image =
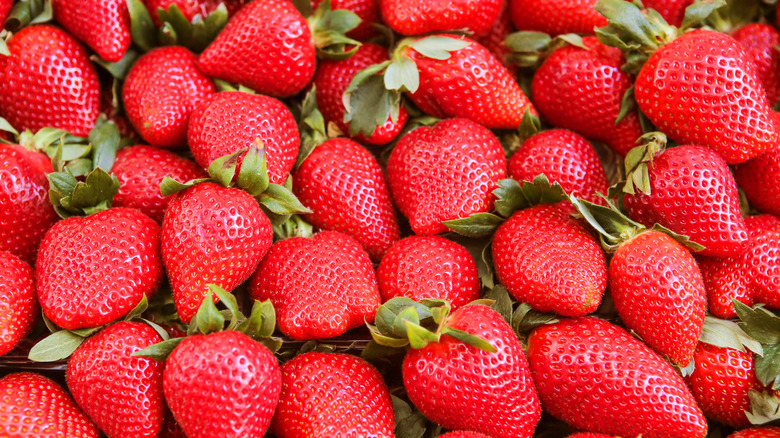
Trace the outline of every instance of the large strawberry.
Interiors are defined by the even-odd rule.
[[[293,358],[282,366],[282,387],[280,399],[272,423],[272,429],[276,436],[291,438],[304,438],[312,436],[326,436],[393,437],[394,421],[393,405],[387,387],[378,371],[362,359],[346,354],[309,352]]]
[[[94,66],[90,61],[86,49],[71,35],[59,28],[49,25],[35,25],[24,28],[14,35],[7,43],[11,56],[0,56],[0,116],[5,118],[19,131],[27,129],[36,131],[44,127],[57,127],[77,136],[87,136],[98,116],[100,88]]]
[[[0,251],[0,356],[5,354],[14,348],[19,341],[24,338],[33,326],[39,313],[35,292],[35,279],[33,270],[29,265],[11,253],[4,251]]]
[[[125,54],[132,41],[130,29],[130,16],[126,0],[84,0],[80,1],[62,0],[52,0],[51,5],[55,19],[67,30],[97,52],[100,57],[109,62],[119,61]]]
[[[19,372],[7,375],[0,380],[0,433],[10,438],[55,437],[84,438],[99,438],[99,430],[79,408],[65,391],[56,383],[50,379],[39,374],[28,372]]]
[[[542,326],[534,330],[528,340],[528,357],[531,371],[545,411],[578,429],[622,436],[654,438],[703,438],[707,431],[706,420],[679,374],[658,355],[626,331],[605,321],[589,317],[580,317]]]
[[[391,28],[401,34],[409,36],[422,35],[439,31],[464,30],[477,36],[486,33],[493,24],[498,16],[502,0],[480,0],[455,3],[443,1],[409,0],[381,0],[379,4],[383,20]]]
[[[555,2],[544,0],[510,0],[511,15],[513,23],[518,30],[527,30],[538,31],[553,35],[569,33],[586,34],[593,34],[594,27],[606,25],[606,20],[598,12],[594,10],[595,0],[568,0],[561,2]]]
[[[165,412],[163,390],[163,363],[144,357],[137,357],[132,354],[162,340],[155,330],[147,324],[136,322],[119,322],[102,330],[82,343],[69,359],[67,366],[67,384],[76,402],[110,438],[134,437],[145,438],[157,437],[161,428]]]
[[[186,146],[188,122],[193,109],[217,90],[210,79],[198,70],[196,56],[183,47],[174,46],[154,49],[140,57],[133,65],[125,79],[122,91],[123,102],[129,119],[138,133],[151,145],[163,148],[180,148]]]

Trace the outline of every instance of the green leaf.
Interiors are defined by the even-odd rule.
[[[617,125],[629,114],[634,111],[638,108],[634,94],[634,87],[633,85],[627,89],[622,98],[621,105],[618,115],[615,121],[615,125]]]
[[[176,347],[180,343],[185,339],[183,336],[179,338],[172,338],[152,345],[144,349],[137,351],[132,354],[134,356],[150,358],[161,362],[166,360]]]
[[[312,213],[312,211],[303,205],[292,192],[283,186],[276,184],[270,183],[265,191],[259,195],[259,202],[275,214],[286,215],[306,213]]]
[[[402,92],[407,91],[413,93],[418,90],[420,81],[419,72],[415,63],[411,59],[401,56],[395,59],[388,65],[384,75],[384,85],[387,90],[396,90]]]
[[[648,20],[637,6],[624,0],[600,0],[594,5],[594,9],[606,18],[609,24],[623,33],[631,37],[632,41],[636,41],[646,47],[653,48],[658,48],[661,43],[658,38],[659,31]]]
[[[146,295],[144,294],[138,304],[125,316],[124,321],[131,321],[140,318],[143,313],[148,309],[148,300]]]
[[[328,140],[328,135],[323,114],[318,110],[316,87],[312,85],[312,88],[306,95],[303,101],[301,111],[301,120],[299,124],[299,130],[301,133],[301,144],[295,166],[296,170],[312,152],[319,145]]]
[[[365,137],[370,137],[378,126],[382,126],[388,119],[393,111],[397,111],[400,106],[400,92],[396,90],[388,90],[385,86],[383,75],[374,75],[367,78],[351,92],[348,88],[344,95],[345,111],[344,119],[349,125],[349,131],[352,136],[362,133]]]
[[[255,197],[266,190],[269,184],[269,180],[265,150],[262,140],[257,138],[245,155],[238,174],[237,182],[237,186]]]
[[[466,344],[487,352],[492,353],[497,352],[496,348],[486,340],[479,336],[471,334],[461,330],[454,329],[450,327],[444,327],[442,333],[450,336]]]
[[[748,393],[751,408],[750,411],[744,411],[751,424],[756,425],[762,425],[780,420],[780,397],[768,391],[764,392],[759,392],[751,388]]]
[[[47,22],[52,19],[52,12],[51,5],[49,0],[28,0],[22,1],[14,2],[13,6],[9,12],[3,27],[14,33],[31,24]]]
[[[197,184],[203,182],[210,181],[209,178],[194,179],[185,183],[181,183],[167,176],[163,178],[160,186],[161,194],[165,197],[170,196],[180,191],[184,190]]]
[[[247,151],[247,148],[241,148],[230,154],[218,158],[211,162],[208,168],[208,173],[212,180],[212,181],[225,187],[229,187],[234,177],[239,158]]]
[[[571,195],[570,201],[574,206],[577,211],[587,223],[599,233],[602,241],[602,246],[609,251],[613,250],[621,243],[630,239],[646,229],[644,226],[630,219],[619,211],[611,202],[607,202],[607,206],[598,205]]]
[[[708,17],[717,9],[726,5],[726,0],[698,0],[686,7],[684,17],[680,29],[682,31],[696,27],[701,26]]]
[[[203,301],[196,315],[196,321],[198,330],[203,334],[208,334],[223,330],[225,322],[225,319],[215,305],[211,289],[209,288]]]
[[[760,382],[766,386],[770,386],[774,389],[780,389],[780,379],[777,378],[780,377],[780,345],[776,344],[765,344],[763,347],[763,356],[755,356],[754,367],[756,376]]]
[[[252,307],[249,318],[239,325],[237,330],[248,335],[254,339],[267,338],[272,336],[274,332],[276,324],[276,316],[274,308],[269,299],[263,302],[255,300]]]
[[[553,323],[558,321],[557,315],[543,313],[533,310],[529,304],[525,303],[521,303],[512,315],[512,321],[511,325],[513,329],[518,335],[526,333],[541,325]]]
[[[432,342],[439,342],[439,335],[430,331],[415,323],[405,319],[404,323],[410,346],[414,349],[419,349],[423,348]]]
[[[158,13],[161,22],[168,28],[166,32],[170,35],[169,37],[176,44],[184,46],[196,53],[203,51],[216,37],[226,24],[229,17],[227,9],[224,3],[221,3],[217,9],[204,18],[198,13],[191,21],[188,20],[175,3],[171,3],[167,10],[159,8]]]
[[[503,223],[504,219],[492,213],[475,213],[466,218],[456,219],[442,222],[450,230],[462,235],[475,238],[488,236],[494,232],[497,227]]]
[[[155,330],[158,335],[164,341],[169,340],[170,338],[170,334],[164,329],[159,325],[149,320],[142,318],[138,318],[140,321],[148,325]]]
[[[384,347],[399,348],[409,345],[409,339],[405,337],[403,338],[399,338],[391,336],[388,336],[379,331],[376,327],[368,323],[367,326],[374,342]]]
[[[485,294],[485,298],[495,301],[490,307],[502,316],[502,317],[509,325],[511,323],[513,308],[513,303],[506,287],[502,285],[498,285],[491,289]]]
[[[495,207],[496,211],[503,217],[507,218],[518,211],[532,206],[523,192],[521,184],[514,179],[508,178],[507,179],[499,180],[497,184],[499,187],[492,192],[496,196]]]
[[[69,204],[71,209],[81,210],[105,204],[109,208],[111,202],[119,189],[119,182],[116,176],[112,175],[100,168],[97,168],[88,174],[85,181],[77,183],[70,198]]]
[[[527,108],[524,113],[521,123],[518,129],[521,141],[524,141],[529,138],[541,131],[542,126],[539,118],[531,113],[529,108]]]
[[[737,314],[742,322],[738,324],[742,330],[754,339],[764,344],[780,344],[780,318],[759,305],[751,308],[736,300],[732,300]]]
[[[729,348],[745,352],[745,347],[757,355],[762,355],[763,351],[761,343],[752,338],[739,328],[738,324],[733,321],[720,319],[709,315],[705,317],[701,335],[698,341],[723,348]]]
[[[445,60],[450,58],[451,53],[463,49],[471,43],[461,38],[454,37],[438,36],[430,36],[409,42],[407,45],[426,57],[438,60]]]
[[[393,435],[397,438],[423,438],[427,429],[427,419],[421,412],[412,410],[410,406],[400,398],[391,395],[395,417],[394,431]]]
[[[45,338],[32,347],[29,353],[28,357],[31,361],[38,362],[52,362],[68,358],[83,342],[85,338],[77,335],[67,330],[62,330],[54,333]]]
[[[156,30],[154,23],[144,3],[140,0],[127,0],[128,9],[131,21],[131,33],[133,42],[145,52],[150,50],[156,46],[156,42],[154,37]]]
[[[131,48],[128,48],[123,57],[119,61],[113,62],[108,62],[96,55],[91,56],[90,59],[102,67],[111,74],[114,78],[121,79],[125,79],[129,71],[132,66],[140,56],[138,52]]]
[[[0,118],[0,130],[11,133],[18,136],[19,132],[11,126],[11,124],[5,119],[1,117]]]
[[[120,146],[120,135],[118,129],[114,123],[110,121],[104,121],[101,124],[97,125],[90,131],[88,139],[94,151],[93,168],[100,168],[108,172],[113,167],[113,163]]]
[[[235,296],[218,285],[216,284],[209,284],[207,285],[212,294],[217,296],[222,303],[226,306],[230,314],[230,321],[227,330],[233,330],[238,324],[239,318],[243,318],[243,314],[241,313]]]

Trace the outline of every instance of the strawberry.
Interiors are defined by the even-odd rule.
[[[100,90],[97,75],[86,50],[75,38],[59,28],[49,25],[35,25],[24,28],[14,35],[7,43],[11,56],[0,56],[0,117],[7,119],[10,124],[19,130],[29,129],[35,131],[45,127],[56,127],[78,136],[87,136],[98,115]]]
[[[130,30],[130,16],[126,0],[90,0],[86,1],[52,0],[51,5],[55,19],[69,32],[97,52],[100,57],[109,62],[119,61],[125,54],[132,41]]]
[[[692,4],[695,0],[644,0],[642,3],[645,9],[652,9],[656,11],[670,24],[678,27],[682,24],[686,8]]]
[[[538,133],[525,140],[520,148],[510,158],[508,164],[508,172],[510,177],[518,181],[532,181],[536,175],[545,174],[551,182],[558,182],[567,193],[595,203],[603,202],[597,193],[606,195],[609,185],[605,171],[593,147],[583,138],[571,131],[560,129],[555,129]]]
[[[357,241],[345,234],[335,231],[323,231],[311,237],[294,237],[277,242],[273,245],[253,276],[250,283],[250,294],[254,300],[270,300],[276,310],[279,329],[286,335],[296,340],[325,339],[337,336],[368,321],[373,321],[373,316],[380,301],[375,274],[368,255]]]
[[[193,111],[188,126],[188,143],[195,159],[205,169],[216,159],[252,145],[257,138],[263,142],[267,159],[270,182],[283,185],[296,160],[300,141],[300,135],[295,121],[292,115],[282,102],[271,97],[240,92],[220,92],[201,102]]]
[[[140,145],[124,148],[118,151],[111,171],[116,175],[120,183],[119,192],[114,196],[113,205],[117,207],[125,207],[134,208],[140,211],[157,222],[162,223],[164,213],[171,198],[163,196],[160,191],[160,184],[165,176],[169,176],[179,181],[187,181],[206,176],[201,167],[193,161],[182,157],[168,151],[149,146]]]
[[[376,272],[379,290],[383,303],[395,297],[405,296],[415,300],[434,298],[447,300],[455,309],[479,298],[481,290],[476,263],[471,255],[463,246],[439,236],[410,236],[393,244],[382,259]]]
[[[162,25],[158,13],[158,9],[169,10],[170,6],[175,5],[181,12],[187,20],[191,22],[197,16],[204,18],[216,10],[221,4],[225,5],[230,16],[234,15],[239,10],[249,1],[246,0],[143,0],[145,5],[155,24],[158,27]]]
[[[382,22],[379,9],[378,0],[331,0],[332,9],[342,9],[351,11],[360,18],[360,24],[352,30],[347,32],[347,36],[363,41],[375,36],[376,32],[374,25]],[[315,10],[322,4],[323,0],[311,0],[311,7]]]
[[[0,433],[10,438],[44,437],[99,438],[99,430],[79,408],[65,391],[57,383],[42,375],[29,372],[17,372],[3,377],[0,381]]]
[[[19,341],[23,339],[34,325],[39,311],[35,295],[35,279],[33,270],[29,265],[11,253],[0,250],[0,302],[0,357],[14,348]]]
[[[644,438],[693,437],[703,438],[707,432],[706,420],[682,379],[667,362],[626,331],[605,321],[589,317],[579,317],[541,326],[533,331],[528,340],[528,358],[532,375],[545,411],[578,429],[614,435],[635,437],[641,434]]]
[[[132,66],[125,80],[122,91],[124,105],[129,119],[138,133],[151,145],[169,149],[185,147],[187,141],[187,129],[190,116],[195,107],[217,91],[210,79],[198,70],[196,56],[183,47],[173,46],[154,49],[140,57]]]
[[[744,193],[751,205],[762,212],[780,215],[780,191],[776,190],[780,183],[780,151],[768,153],[734,166],[734,176],[735,180]],[[780,121],[780,113],[772,112],[775,121]]]
[[[383,20],[391,28],[400,34],[409,36],[420,35],[441,31],[462,30],[478,36],[486,33],[495,21],[498,16],[502,0],[480,0],[458,3],[451,3],[443,1],[403,0],[381,0],[379,4]]]
[[[776,48],[780,43],[780,32],[770,25],[762,23],[752,23],[741,27],[732,33],[733,38],[739,42],[745,50],[748,59],[752,60],[755,66],[755,74],[762,85],[770,104],[776,103],[780,98],[780,53]]]
[[[467,119],[445,119],[431,127],[419,127],[402,137],[393,150],[388,161],[387,170],[391,192],[400,210],[409,219],[413,232],[422,235],[430,235],[447,231],[443,221],[466,217],[474,213],[491,211],[495,197],[491,192],[497,187],[496,183],[506,176],[506,158],[499,142],[488,129]]]
[[[0,22],[4,22],[10,11],[14,3],[14,0],[0,0]]]
[[[53,171],[49,158],[40,153],[29,151],[21,146],[0,144],[0,251],[9,251],[29,264],[34,264],[38,247],[45,233],[58,219],[57,215],[48,198],[48,182],[45,175]]]
[[[131,354],[163,340],[153,328],[143,323],[131,322],[120,322],[109,326],[83,342],[69,358],[67,366],[67,383],[75,401],[110,438],[121,437],[157,437],[161,429],[164,415],[163,376],[163,363],[144,357],[136,357]]]
[[[746,429],[741,430],[731,434],[726,438],[780,438],[780,427],[765,426],[763,427],[754,427]]]
[[[607,268],[604,254],[597,241],[584,224],[571,217],[568,211],[558,205],[544,204],[518,211],[499,227],[493,238],[492,250],[496,273],[499,280],[517,300],[529,304],[536,310],[543,312],[553,312],[566,316],[584,315],[595,311],[600,303],[607,281]]]
[[[229,330],[204,335],[200,334],[185,338],[176,347],[166,361],[163,377],[163,387],[166,401],[175,418],[189,438],[225,437],[230,438],[262,436],[269,427],[275,407],[279,400],[281,385],[281,374],[276,359],[270,350],[243,333]]]
[[[320,436],[392,437],[394,426],[393,405],[387,388],[379,372],[364,360],[347,354],[309,352],[296,357],[285,363],[281,368],[282,380],[281,396],[272,423],[272,429],[275,435],[290,438]]]
[[[567,33],[588,34],[594,34],[594,27],[606,25],[606,20],[598,12],[594,10],[595,0],[567,0],[563,2],[557,2],[530,0],[510,0],[511,15],[513,24],[519,30],[529,30],[543,32],[554,36]]]
[[[510,0],[502,0],[498,16],[495,21],[491,26],[487,33],[475,39],[495,56],[507,69],[512,77],[517,77],[517,66],[508,61],[507,57],[509,50],[506,44],[506,37],[514,31],[514,28],[511,19],[509,6]]]

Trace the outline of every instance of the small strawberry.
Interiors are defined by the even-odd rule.
[[[51,5],[55,19],[60,24],[73,35],[97,52],[100,57],[109,62],[119,61],[125,54],[132,41],[130,17],[126,0],[84,0],[80,1],[62,0],[52,0]]]
[[[395,31],[403,35],[409,36],[422,35],[434,32],[444,31],[461,30],[478,36],[486,33],[493,24],[498,16],[502,0],[480,0],[458,3],[453,3],[442,1],[408,0],[379,0],[380,8],[384,22]]]
[[[20,340],[24,338],[33,326],[38,316],[39,310],[35,293],[35,279],[33,270],[29,265],[9,252],[0,250],[0,357],[14,348]]]
[[[755,68],[755,74],[761,83],[771,105],[775,104],[780,98],[780,51],[776,50],[780,42],[780,32],[770,25],[763,23],[752,23],[741,27],[732,33],[733,38],[739,42],[745,50],[747,58],[753,61]]]
[[[374,25],[382,22],[379,9],[378,0],[331,0],[332,9],[342,9],[352,11],[360,20],[360,24],[345,35],[363,41],[373,37],[377,33]],[[321,5],[324,0],[311,0],[312,9],[316,10]]]
[[[765,426],[763,427],[754,427],[746,429],[741,430],[731,434],[726,438],[780,438],[780,427]]]
[[[596,0],[568,0],[561,2],[530,0],[510,0],[511,15],[514,26],[521,31],[529,30],[543,32],[554,36],[567,33],[588,34],[593,34],[595,27],[606,25],[606,20],[592,7],[596,4]]]
[[[394,422],[393,403],[382,377],[376,369],[362,359],[346,354],[309,352],[293,358],[282,366],[282,390],[271,427],[276,436],[291,438],[302,438],[314,436],[326,436],[393,437]]]

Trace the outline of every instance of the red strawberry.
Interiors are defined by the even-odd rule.
[[[780,193],[777,189],[780,185],[780,151],[767,153],[738,165],[734,166],[734,176],[736,181],[745,194],[751,205],[762,212],[780,215]],[[780,113],[772,111],[772,115],[776,121],[780,122]]]
[[[498,16],[486,34],[475,39],[493,54],[507,69],[513,78],[517,76],[517,67],[508,60],[506,56],[509,52],[506,42],[506,37],[514,31],[514,27],[511,21],[511,16],[509,6],[510,0],[502,0]]]
[[[240,189],[223,187],[212,182],[203,182],[176,194],[169,203],[162,223],[162,255],[173,292],[178,314],[183,322],[188,323],[195,314],[207,293],[207,285],[213,283],[229,291],[234,289],[251,275],[271,245],[273,233],[269,221],[254,198]]]
[[[765,427],[755,427],[741,430],[733,433],[726,438],[780,438],[780,427],[763,426]]]
[[[584,315],[595,311],[600,303],[607,281],[607,268],[604,253],[596,239],[583,224],[569,215],[569,211],[558,205],[545,204],[518,211],[500,226],[494,236],[492,247],[493,258],[497,277],[515,298],[542,312],[553,312],[567,316]]]
[[[531,88],[533,101],[539,111],[552,125],[574,131],[583,136],[603,143],[623,156],[636,145],[636,140],[643,134],[637,111],[630,112],[616,125],[624,94],[632,85],[632,78],[619,67],[625,60],[618,49],[605,46],[594,37],[586,37],[581,40],[588,50],[570,45],[564,46],[553,51],[545,60],[534,75]]]
[[[554,129],[536,134],[524,141],[520,149],[513,154],[508,163],[508,170],[509,176],[517,181],[532,181],[535,176],[543,174],[552,182],[558,182],[567,193],[595,203],[604,203],[597,193],[606,195],[609,185],[605,171],[593,147],[583,138],[571,131],[559,129]]]
[[[173,351],[166,361],[163,380],[165,398],[175,418],[189,438],[203,438],[218,437],[231,438],[263,436],[270,424],[275,407],[278,402],[281,388],[281,374],[275,357],[268,348],[256,342],[246,335],[233,331],[223,331],[205,335],[196,335],[185,338]]]
[[[652,9],[656,11],[671,25],[679,27],[682,23],[685,13],[686,8],[693,3],[693,0],[644,0],[642,3],[645,9]]]
[[[528,340],[528,357],[531,371],[545,411],[578,429],[614,435],[635,437],[640,434],[645,438],[693,437],[702,438],[707,434],[706,420],[679,374],[658,355],[623,329],[601,320],[588,317],[580,317],[542,326],[534,330]]]
[[[354,29],[348,32],[347,36],[363,41],[375,35],[376,31],[373,25],[381,23],[381,19],[378,0],[331,0],[331,6],[333,10],[340,9],[348,10],[356,14],[361,20],[360,24]],[[322,2],[322,0],[311,0],[312,9],[316,10]]]
[[[594,27],[606,26],[606,20],[592,7],[596,4],[596,0],[568,0],[561,2],[530,0],[510,0],[511,14],[513,23],[518,30],[540,31],[554,36],[567,33],[588,34],[594,34]]]
[[[8,251],[30,264],[34,264],[38,247],[45,233],[59,218],[48,199],[49,184],[46,175],[54,170],[45,155],[29,151],[23,147],[14,145],[0,145],[0,250]]]
[[[7,43],[11,56],[0,56],[0,115],[19,131],[27,129],[36,131],[44,127],[56,127],[78,136],[87,136],[98,116],[100,90],[97,75],[85,49],[77,40],[61,29],[48,25],[36,25],[23,28]]]
[[[395,243],[383,257],[377,269],[377,280],[383,303],[395,297],[405,296],[417,301],[428,298],[446,299],[455,309],[479,298],[481,290],[476,263],[468,251],[459,244],[438,236],[411,236]]]
[[[345,354],[309,352],[293,358],[282,366],[282,387],[280,399],[272,424],[272,430],[276,436],[291,438],[320,436],[393,437],[394,424],[393,405],[387,387],[378,371],[362,359]]]
[[[52,9],[56,20],[67,30],[94,50],[103,59],[110,62],[119,61],[125,54],[132,41],[130,30],[130,16],[126,0],[84,0],[80,1],[64,0],[52,0]]]
[[[157,222],[162,223],[164,213],[171,198],[163,196],[160,191],[160,184],[166,175],[178,181],[188,181],[193,179],[206,177],[205,173],[197,163],[168,151],[149,146],[139,145],[121,149],[117,154],[111,171],[116,175],[120,183],[119,191],[115,196],[112,204],[116,207],[125,207],[134,208],[140,211]]]
[[[198,70],[196,56],[183,47],[173,46],[154,49],[140,57],[132,66],[123,84],[123,101],[129,119],[138,133],[151,145],[163,148],[179,148],[187,145],[187,129],[190,115],[196,106],[216,92],[215,86],[210,79]]]
[[[14,3],[14,0],[0,0],[0,22],[4,22],[8,15]]]
[[[158,15],[158,9],[162,9],[168,12],[170,5],[175,5],[182,13],[187,20],[191,22],[197,14],[202,18],[206,17],[217,9],[222,4],[226,5],[229,16],[232,16],[246,4],[249,0],[143,0],[153,20],[158,27],[162,25]]]
[[[29,265],[9,252],[0,250],[0,356],[4,355],[15,347],[18,342],[26,336],[35,323],[39,310],[35,295],[35,279],[33,270]]]
[[[277,242],[271,248],[251,279],[250,293],[254,300],[271,300],[277,313],[278,328],[286,335],[296,340],[323,339],[334,337],[361,325],[366,321],[371,322],[380,300],[374,271],[367,253],[353,238],[336,231],[323,231],[310,238],[294,237]]]
[[[68,387],[77,403],[110,438],[129,437],[158,437],[164,417],[163,374],[164,363],[147,358],[131,355],[162,340],[153,328],[143,323],[119,322],[102,330],[82,343],[68,360],[67,371]]]
[[[446,119],[431,127],[419,127],[402,137],[391,153],[387,166],[388,178],[392,195],[402,213],[409,219],[412,229],[416,234],[429,235],[447,231],[443,221],[467,217],[473,213],[491,211],[495,197],[491,192],[497,187],[496,183],[506,176],[506,158],[499,142],[487,128],[466,119]]]
[[[380,0],[380,9],[384,22],[395,31],[408,36],[420,35],[439,31],[464,30],[477,36],[486,33],[493,24],[498,16],[502,0],[482,0],[454,3],[443,1],[409,0]]]
[[[85,217],[71,217],[55,224],[45,235],[38,254],[36,265],[36,278],[38,298],[45,315],[58,326],[67,329],[95,327],[109,323],[125,315],[141,301],[143,295],[149,296],[155,291],[162,277],[162,262],[160,256],[160,227],[151,219],[136,210],[124,208],[113,208]]]
[[[776,103],[780,98],[780,51],[776,50],[780,42],[780,33],[772,25],[761,23],[751,23],[738,29],[731,35],[744,47],[748,59],[752,60],[755,65],[755,74],[762,85],[770,104]]]
[[[221,92],[210,97],[197,106],[191,115],[188,128],[188,142],[196,161],[205,169],[216,159],[250,146],[258,139],[262,141],[265,149],[270,183],[280,184],[284,183],[297,158],[300,136],[296,123],[291,113],[279,100],[266,96],[237,92]]]

